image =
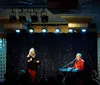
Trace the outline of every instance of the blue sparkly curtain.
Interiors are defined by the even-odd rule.
[[[69,63],[74,59],[77,52],[78,52],[82,53],[82,57],[85,61],[86,65],[87,63],[87,68],[92,69],[97,69],[97,38],[96,33],[91,33],[83,34],[79,33],[67,34],[59,34],[49,33],[45,34],[39,33],[30,34],[27,33],[23,34],[8,34],[7,41],[8,42],[7,45],[7,65],[8,71],[14,71],[22,69],[26,69],[27,68],[26,61],[26,57],[30,48],[33,47],[35,48],[36,52],[36,58],[40,60],[40,64],[37,70],[37,76],[38,78],[52,76],[50,75],[55,75],[55,72],[60,68],[65,65]],[[73,66],[72,64],[71,66]]]

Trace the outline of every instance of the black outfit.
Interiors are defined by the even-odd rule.
[[[35,58],[34,59],[31,55],[30,57],[27,57],[27,61],[31,59],[32,57],[32,61],[28,62],[27,63],[27,68],[32,70],[36,70],[37,68],[37,64]]]

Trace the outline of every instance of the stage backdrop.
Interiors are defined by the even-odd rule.
[[[80,34],[82,33],[66,34],[59,34],[49,33],[45,34],[39,33],[41,34],[37,33],[32,34],[26,33],[22,33],[18,34],[14,33],[11,33],[7,35],[7,72],[16,72],[18,70],[25,69],[25,71],[27,67],[26,62],[26,57],[28,54],[30,48],[34,47],[36,51],[36,58],[40,60],[40,64],[37,71],[38,72],[37,76],[40,78],[43,77],[47,77],[55,74],[56,71],[63,66],[71,62],[75,57],[76,53],[80,52],[81,54],[82,52],[82,57],[85,61],[86,65],[87,65],[88,69],[97,69],[97,38],[96,33]]]

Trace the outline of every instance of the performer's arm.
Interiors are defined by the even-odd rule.
[[[28,61],[28,62],[32,61],[32,59],[31,57]]]
[[[28,58],[31,56],[28,54],[27,57]]]
[[[32,61],[32,58],[28,59],[27,63],[28,62]],[[27,58],[29,58],[31,56],[28,54]]]

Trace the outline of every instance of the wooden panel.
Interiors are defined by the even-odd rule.
[[[81,28],[83,27],[88,28],[88,24],[86,23],[68,23],[68,27],[71,28],[78,28],[76,27]]]
[[[61,18],[63,18],[67,20],[69,24],[70,23],[91,23],[92,22],[92,18],[90,17],[78,16],[61,16]]]
[[[12,24],[4,24],[4,28],[9,29],[22,29],[22,24],[20,23],[12,23],[14,24],[10,23]]]
[[[4,24],[10,24],[13,23],[8,20],[10,19],[0,19],[0,25],[1,23]],[[21,23],[18,21],[16,22],[14,23]]]
[[[6,34],[0,34],[0,38],[6,38]]]
[[[71,18],[66,20],[70,23],[70,22],[73,23],[71,22],[76,23],[88,23],[92,22],[92,19],[90,18]]]
[[[68,26],[59,26],[60,30],[61,28],[61,33],[68,33]]]

